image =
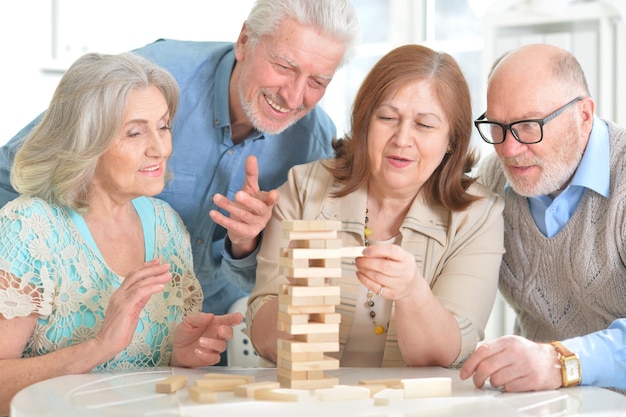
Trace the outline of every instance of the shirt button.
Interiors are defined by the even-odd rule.
[[[203,244],[203,240],[201,239],[196,239],[196,242],[194,242],[198,245],[202,245]]]
[[[235,150],[229,149],[227,153],[229,154],[227,155],[232,155],[234,151]]]

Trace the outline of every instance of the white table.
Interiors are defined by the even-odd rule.
[[[208,372],[255,375],[257,381],[276,380],[276,370],[264,368],[235,368],[213,367],[202,369],[162,368],[130,372],[73,375],[56,378],[35,384],[17,393],[11,404],[11,417],[84,416],[180,416],[191,417],[284,416],[349,417],[368,416],[437,417],[450,416],[510,417],[521,416],[583,416],[626,417],[626,396],[605,389],[590,387],[578,387],[559,390],[517,394],[500,392],[494,388],[477,390],[470,381],[460,381],[457,371],[438,368],[343,368],[329,373],[339,378],[341,384],[352,385],[363,379],[443,377],[452,377],[452,396],[443,398],[410,399],[394,402],[386,406],[375,406],[372,399],[330,402],[320,402],[313,396],[296,403],[259,401],[235,397],[231,392],[219,393],[218,402],[213,404],[196,404],[189,399],[187,389],[183,389],[174,394],[156,394],[155,382],[173,374],[188,375],[190,385]]]

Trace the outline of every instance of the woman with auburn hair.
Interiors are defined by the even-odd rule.
[[[334,143],[336,158],[293,167],[287,182],[279,189],[280,199],[265,230],[256,273],[256,284],[249,299],[247,324],[254,347],[262,357],[274,363],[277,359],[277,337],[289,337],[276,329],[279,285],[289,283],[278,267],[279,248],[289,246],[281,230],[282,220],[341,220],[339,235],[343,246],[366,246],[363,255],[350,262],[342,261],[341,302],[337,309],[341,314],[339,359],[341,366],[451,366],[463,363],[484,336],[484,329],[493,305],[503,250],[503,200],[467,176],[475,161],[470,145],[472,119],[469,89],[459,66],[451,56],[419,45],[406,45],[393,50],[379,60],[364,80],[354,102],[350,134]],[[253,274],[253,269],[241,272]]]

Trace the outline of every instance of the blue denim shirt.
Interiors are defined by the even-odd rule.
[[[180,87],[181,99],[172,125],[173,151],[167,165],[174,177],[158,197],[166,201],[179,213],[190,233],[195,272],[204,292],[203,311],[219,314],[225,313],[233,302],[249,293],[254,283],[240,281],[235,274],[230,274],[229,266],[222,267],[226,230],[213,222],[207,213],[216,208],[211,199],[216,192],[231,198],[242,186],[245,175],[245,160],[250,154],[258,157],[260,189],[265,190],[276,188],[286,181],[288,169],[295,165],[329,157],[333,154],[331,139],[336,136],[336,129],[330,117],[318,106],[303,118],[280,134],[272,135],[256,132],[236,146],[232,141],[229,108],[229,81],[235,62],[233,44],[222,42],[198,42],[161,39],[134,51],[167,69],[176,79]],[[9,174],[15,152],[25,136],[39,119],[31,123],[0,149],[0,206],[17,196],[10,184]],[[247,258],[247,262],[255,262],[255,252]]]

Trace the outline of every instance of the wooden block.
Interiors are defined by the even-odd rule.
[[[305,231],[312,230],[314,231],[319,230],[341,230],[341,221],[319,220],[310,221],[304,220],[283,220],[281,223],[281,230]]]
[[[328,268],[324,267],[320,268],[314,267],[302,268],[298,268],[280,267],[280,273],[288,277],[298,278],[317,277],[341,277],[342,271],[341,267],[332,268]]]
[[[405,393],[403,389],[397,389],[387,388],[380,391],[373,395],[374,401],[374,406],[384,406],[391,405],[392,402],[396,402],[404,400]]]
[[[435,377],[433,378],[425,378],[403,379],[401,381],[405,394],[405,399],[436,397],[447,397],[451,396],[451,378],[443,377]]]
[[[310,314],[289,314],[278,311],[278,321],[287,324],[305,324],[309,322],[310,318]]]
[[[309,342],[290,339],[278,339],[278,350],[284,350],[290,352],[335,352],[339,350],[339,335],[333,335],[336,340],[321,342]],[[301,337],[302,335],[295,337]]]
[[[281,267],[298,268],[305,268],[310,266],[310,260],[308,259],[301,259],[281,256],[279,259],[278,265]]]
[[[304,324],[293,324],[278,322],[278,329],[292,335],[310,335],[314,334],[339,333],[339,324],[335,323],[319,323],[311,322]]]
[[[277,376],[283,379],[287,379],[292,381],[299,380],[316,380],[323,379],[327,377],[323,371],[291,371],[284,368],[277,368]]]
[[[310,260],[321,259],[331,259],[335,258],[337,259],[341,258],[341,254],[340,249],[328,249],[306,248],[300,248],[289,247],[285,248],[281,248],[280,255],[282,257],[290,258],[295,259],[306,259]]]
[[[294,285],[301,286],[322,286],[327,285],[327,279],[324,277],[290,277]]]
[[[283,238],[291,241],[296,240],[330,240],[337,239],[337,230],[320,230],[296,231],[290,230],[292,231],[283,231]]]
[[[301,306],[315,306],[324,305],[325,296],[309,297],[294,297],[287,294],[278,294],[278,300],[279,304],[282,304],[296,307]]]
[[[290,402],[296,402],[301,401],[305,399],[310,395],[307,390],[297,389],[291,389],[280,388],[276,389],[261,389],[255,390],[254,395],[255,400],[275,401]]]
[[[255,376],[251,375],[239,374],[233,374],[211,373],[207,373],[203,375],[204,380],[205,379],[217,379],[221,380],[226,379],[244,379],[249,383],[255,382]]]
[[[313,390],[311,389],[327,388],[332,387],[338,384],[338,378],[325,376],[324,378],[317,379],[295,380],[289,380],[285,378],[278,374],[278,381],[282,387],[296,389]]]
[[[389,388],[389,387],[393,387],[402,386],[402,380],[400,379],[368,379],[366,380],[361,380],[360,379],[359,384],[364,385],[383,385]]]
[[[378,384],[366,384],[362,385],[359,385],[369,390],[370,394],[370,397],[372,397],[377,393],[385,389],[388,389],[388,387],[384,385]]]
[[[323,351],[317,352],[292,352],[285,350],[278,349],[277,353],[277,357],[282,358],[286,360],[291,362],[302,361],[314,361],[323,360],[325,355]]]
[[[238,379],[234,378],[228,378],[224,379],[200,379],[195,381],[195,386],[217,392],[229,391],[233,391],[237,386],[242,385],[249,383],[249,381],[243,378]]]
[[[173,393],[183,388],[187,385],[187,377],[184,375],[173,375],[168,377],[161,381],[157,382],[156,387],[156,393]]]
[[[194,402],[201,403],[215,403],[217,400],[217,393],[213,390],[196,386],[189,387],[189,396]]]
[[[315,322],[331,324],[332,323],[337,324],[341,323],[341,313],[316,313],[308,315],[309,319],[309,322]]]
[[[368,399],[370,398],[370,391],[366,388],[358,386],[337,385],[331,388],[321,388],[315,390],[315,396],[318,400],[323,402]]]
[[[363,246],[355,246],[353,247],[341,247],[339,251],[340,253],[340,257],[345,258],[350,258],[363,256],[363,250],[367,247]]]
[[[284,289],[286,291],[285,293],[294,297],[303,297],[326,296],[340,296],[341,290],[339,286],[308,287],[302,286],[286,285]]]
[[[303,334],[293,335],[292,340],[302,342],[310,343],[315,344],[319,343],[336,342],[338,343],[339,339],[339,335],[337,331],[332,333],[308,334]],[[326,351],[334,351],[339,349],[332,350],[334,349],[329,349]]]
[[[277,367],[278,367],[293,371],[305,371],[328,370],[332,370],[339,369],[339,360],[328,356],[324,356],[323,360],[303,361],[289,361],[283,358],[279,357],[277,359]]]
[[[336,305],[340,304],[341,300],[341,296],[339,295],[335,295],[337,296],[325,296],[324,299],[324,304],[327,305]]]
[[[284,312],[290,314],[301,314],[324,313],[334,313],[336,304],[328,305],[310,305],[296,306],[285,303],[280,303],[280,293],[279,295],[279,311]]]
[[[254,398],[254,394],[256,390],[263,389],[275,389],[280,388],[280,384],[276,381],[261,381],[237,386],[234,391],[235,396],[238,397]]]
[[[341,268],[341,258],[331,259],[305,259],[284,257],[280,257],[278,263],[280,267],[300,269],[313,267],[314,268]]]

